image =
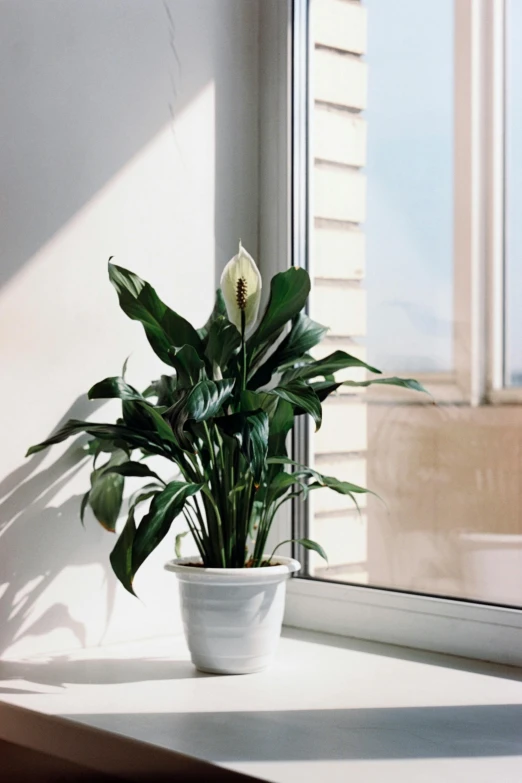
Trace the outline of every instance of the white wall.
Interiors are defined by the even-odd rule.
[[[257,0],[48,0],[3,0],[0,6],[0,89],[2,108],[0,131],[0,530],[0,655],[9,656],[64,649],[171,631],[177,609],[173,577],[160,569],[172,546],[171,538],[143,568],[135,582],[142,603],[124,593],[107,565],[114,539],[89,516],[83,530],[78,519],[79,499],[88,486],[88,468],[78,466],[79,449],[69,444],[25,461],[26,447],[47,437],[66,417],[104,419],[112,413],[86,401],[85,392],[94,381],[118,372],[129,353],[129,379],[139,385],[160,374],[162,366],[149,349],[139,326],[121,314],[105,270],[109,255],[151,281],[172,307],[199,325],[205,320],[220,269],[235,251],[238,237],[256,255],[257,249]]]

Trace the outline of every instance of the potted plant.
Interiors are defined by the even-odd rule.
[[[122,503],[125,477],[140,477],[147,483],[129,499],[125,524],[110,555],[112,569],[124,587],[134,595],[134,575],[181,515],[187,528],[176,537],[176,558],[165,565],[178,576],[185,630],[193,662],[201,670],[226,673],[253,672],[267,667],[274,653],[282,624],[286,578],[301,567],[297,561],[267,551],[267,538],[277,510],[289,499],[323,487],[347,495],[356,503],[356,496],[367,489],[320,473],[289,458],[286,442],[297,416],[308,415],[321,427],[321,402],[340,387],[335,371],[360,366],[379,376],[379,371],[341,350],[317,361],[309,353],[328,330],[303,313],[311,285],[306,270],[293,267],[272,277],[268,305],[258,319],[262,281],[256,263],[240,245],[238,254],[225,266],[213,311],[205,325],[198,329],[163,303],[150,285],[131,272],[109,262],[109,276],[127,316],[142,323],[151,348],[170,370],[141,392],[127,382],[126,373],[97,382],[88,393],[90,399],[120,398],[122,415],[113,424],[70,420],[49,439],[29,449],[28,456],[83,432],[90,437],[87,448],[94,461],[90,487],[81,504],[81,520],[88,504],[101,524],[114,534]],[[376,377],[371,380],[343,382],[352,386],[367,386],[372,382],[422,390],[416,380]],[[164,478],[150,468],[145,459],[152,455],[162,456],[177,475]],[[181,559],[180,542],[190,532],[200,556]],[[319,543],[299,538],[301,544],[327,558]]]

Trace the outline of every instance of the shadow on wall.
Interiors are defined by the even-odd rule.
[[[0,6],[0,91],[4,110],[1,131],[1,179],[3,192],[0,226],[2,245],[1,284],[11,277],[146,144],[178,113],[211,78],[211,60],[207,57],[187,57],[187,48],[192,45],[196,50],[208,43],[204,22],[208,2],[162,2],[158,0],[91,0],[87,3],[72,3],[68,0],[43,3],[39,0],[5,0]]]
[[[50,4],[35,0],[5,0],[0,5],[0,90],[4,110],[0,133],[0,286],[5,284],[163,128],[172,127],[174,153],[177,141],[173,121],[209,82],[215,87],[215,172],[209,172],[209,187],[215,187],[215,260],[216,279],[235,248],[239,235],[257,254],[257,95],[253,85],[257,85],[257,3],[231,0],[111,0],[91,0],[87,4],[56,0]],[[23,635],[44,635],[57,628],[68,628],[82,646],[88,630],[70,614],[66,595],[33,622],[31,610],[64,567],[96,564],[108,574],[106,533],[95,525],[88,526],[87,536],[78,523],[80,497],[76,494],[54,508],[51,499],[82,468],[79,447],[74,445],[50,467],[38,472],[43,456],[39,454],[10,473],[0,484],[0,654]],[[115,580],[107,580],[106,611],[108,623],[114,599]],[[63,420],[88,414],[78,399]],[[35,441],[45,437],[32,426]],[[184,181],[175,184],[183,195]]]
[[[7,586],[0,599],[0,655],[23,635],[40,636],[60,628],[70,630],[81,646],[86,644],[86,630],[83,624],[71,616],[65,595],[62,602],[56,602],[35,620],[30,617],[37,601],[65,566],[86,565],[100,560],[101,541],[105,532],[98,526],[93,525],[86,535],[80,526],[79,513],[81,496],[75,495],[59,506],[52,506],[52,499],[86,463],[85,455],[78,440],[57,460],[44,470],[35,473],[45,454],[36,454],[25,464],[6,477],[0,484],[0,544],[2,552],[20,553],[20,557],[8,559],[3,555],[0,580]],[[79,397],[58,424],[57,428],[70,418],[84,418],[100,405]],[[107,623],[110,617],[114,599],[114,580],[104,579],[107,586],[105,609]],[[104,562],[103,566],[106,577],[110,565]],[[26,551],[31,551],[31,557],[23,557]]]

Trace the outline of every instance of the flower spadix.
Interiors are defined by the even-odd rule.
[[[241,333],[243,321],[246,338],[253,331],[257,318],[261,296],[262,280],[258,267],[250,255],[239,242],[239,252],[226,265],[221,278],[221,287],[229,320]]]

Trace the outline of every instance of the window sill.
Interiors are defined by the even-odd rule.
[[[235,780],[235,775],[283,783],[328,780],[334,783],[358,778],[366,781],[399,780],[403,783],[422,781],[500,780],[509,783],[522,779],[522,672],[517,669],[371,643],[285,629],[276,665],[264,674],[224,677],[199,674],[191,666],[181,637],[101,648],[74,655],[0,662],[0,738],[134,781],[166,772],[186,780]]]

